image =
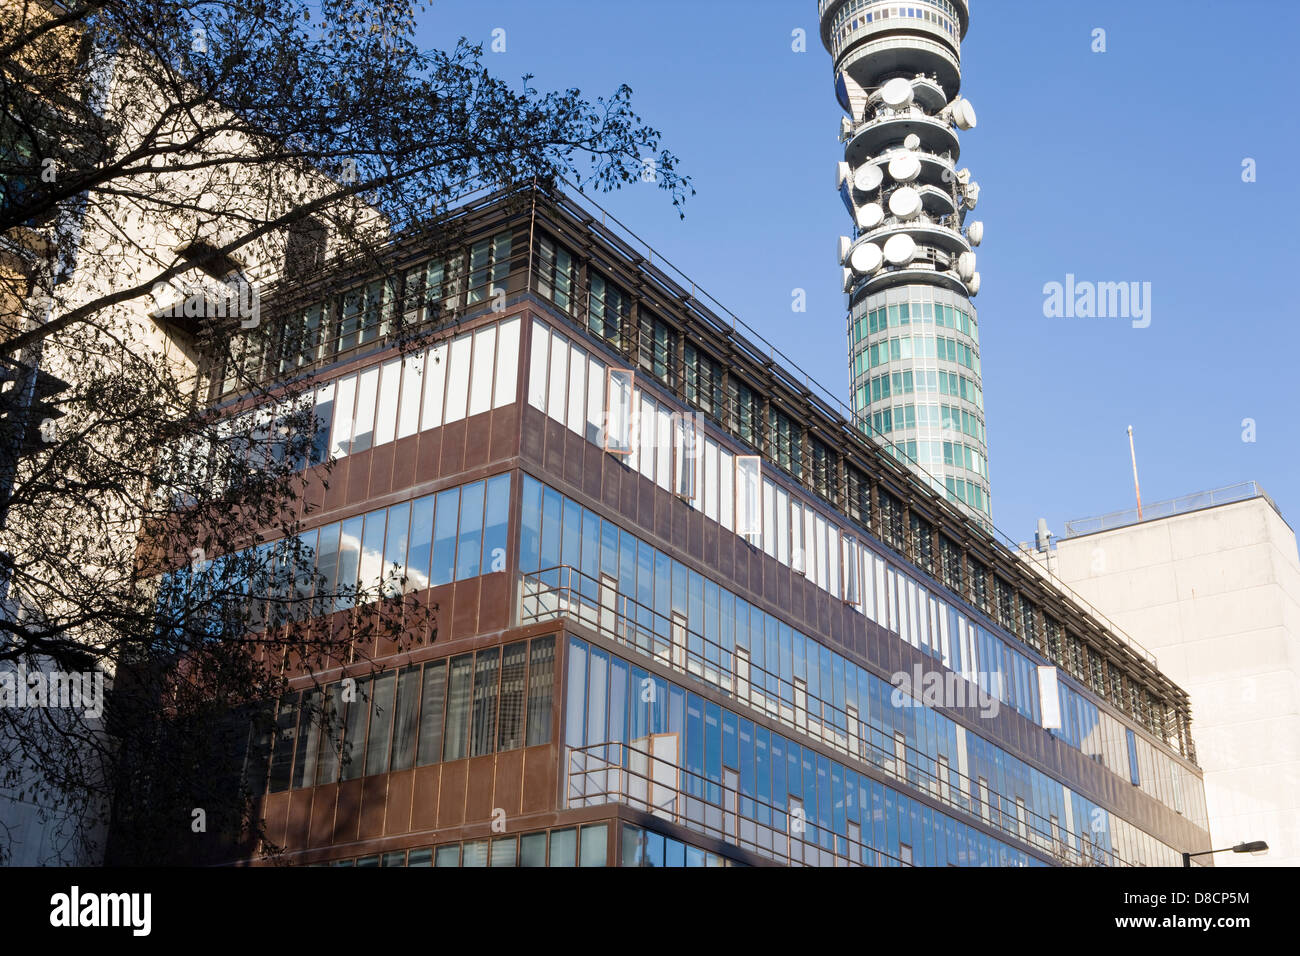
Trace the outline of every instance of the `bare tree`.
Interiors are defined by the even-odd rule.
[[[462,41],[451,51],[421,51],[412,43],[417,8],[406,0],[373,2],[101,0],[38,3],[6,1],[0,20],[0,190],[0,378],[0,573],[5,589],[0,652],[0,694],[36,673],[104,673],[114,688],[102,717],[67,708],[0,706],[0,789],[63,823],[52,861],[83,853],[113,814],[116,860],[167,860],[197,807],[205,810],[212,854],[267,844],[236,766],[217,773],[242,741],[264,739],[288,676],[364,659],[377,638],[423,640],[436,628],[436,614],[411,599],[409,582],[385,580],[371,594],[324,586],[300,532],[311,514],[307,489],[329,480],[330,463],[319,444],[310,364],[291,368],[291,381],[245,360],[250,341],[292,355],[304,330],[262,323],[255,304],[340,272],[384,276],[392,241],[419,241],[435,254],[458,247],[452,208],[466,194],[525,181],[607,190],[652,178],[679,207],[692,190],[657,133],[633,112],[627,87],[593,101],[576,90],[548,93],[491,77],[477,47]],[[402,343],[426,341],[431,312],[395,310],[384,334]],[[223,414],[209,413],[203,371],[212,362],[230,369]],[[257,410],[232,423],[230,410]]]

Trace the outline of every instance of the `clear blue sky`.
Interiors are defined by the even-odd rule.
[[[1016,540],[1028,540],[1039,515],[1059,534],[1065,520],[1134,506],[1126,427],[1134,425],[1144,501],[1151,502],[1250,479],[1261,481],[1294,526],[1300,526],[1300,385],[1295,277],[1300,268],[1296,157],[1300,152],[1300,109],[1294,97],[1300,5],[1288,0],[1092,0],[1085,4],[1031,0],[975,0],[964,52],[964,91],[978,110],[979,127],[963,136],[963,159],[983,188],[977,217],[986,222],[979,311],[995,525]],[[502,79],[533,72],[538,88],[576,87],[592,97],[627,82],[641,117],[661,130],[698,189],[681,222],[664,195],[647,185],[601,198],[602,204],[836,395],[847,397],[845,306],[834,242],[850,225],[833,185],[840,110],[833,97],[831,62],[818,37],[815,0],[660,0],[652,4],[590,0],[435,0],[418,27],[421,46],[443,46],[462,34],[489,47],[493,28],[505,29],[507,52],[484,57]],[[1125,319],[1044,318],[1043,285],[1071,274],[1085,280],[1151,282],[1151,327],[1137,330]],[[790,310],[794,288],[807,290],[807,313]],[[1257,162],[1258,182],[1242,183],[1242,160]],[[1107,53],[1091,52],[1095,28],[1106,29]],[[807,32],[807,53],[790,49],[796,27]],[[1256,420],[1256,442],[1241,440],[1245,418]]]

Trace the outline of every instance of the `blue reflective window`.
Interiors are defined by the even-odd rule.
[[[416,500],[412,503],[410,533],[407,562],[408,590],[418,590],[428,586],[431,560],[435,502],[435,496],[429,495]]]
[[[430,582],[432,586],[450,583],[454,578],[456,554],[456,537],[460,491],[458,487],[438,493],[437,497]]]
[[[484,513],[484,499],[485,487],[484,482],[476,482],[462,488],[460,507],[460,521],[458,539],[456,565],[456,579],[460,580],[478,575],[481,567],[480,562]]]
[[[521,573],[527,574],[540,570],[542,519],[542,487],[539,481],[526,475],[522,479],[520,552],[519,561]]]

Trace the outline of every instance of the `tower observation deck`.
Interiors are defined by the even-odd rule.
[[[853,224],[852,234],[840,237],[837,251],[849,307],[848,330],[852,407],[858,427],[884,444],[974,518],[988,525],[991,513],[977,313],[971,303],[981,287],[974,249],[983,241],[983,223],[967,217],[978,204],[980,187],[960,165],[960,132],[975,128],[977,114],[961,95],[961,44],[969,26],[969,2],[958,0],[819,0],[821,38],[833,59],[836,96],[845,113],[839,133],[845,152],[836,169],[836,184]]]

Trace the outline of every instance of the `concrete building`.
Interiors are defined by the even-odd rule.
[[[840,237],[838,252],[849,309],[848,334],[852,408],[856,424],[950,500],[988,527],[991,511],[980,354],[979,319],[969,300],[978,294],[981,280],[973,248],[983,241],[984,223],[966,219],[979,200],[979,186],[960,164],[959,132],[976,127],[975,110],[961,95],[961,45],[970,24],[968,0],[919,0],[911,6],[873,0],[818,0],[822,41],[833,59],[837,100],[846,112],[839,135],[845,151],[835,181],[854,226],[853,235]]]
[[[1161,670],[1190,693],[1197,726],[1198,759],[1204,771],[1211,838],[1216,849],[1258,839],[1268,842],[1271,851],[1259,858],[1222,853],[1215,865],[1300,865],[1300,569],[1295,534],[1271,498],[1256,483],[1249,483],[1146,506],[1143,521],[1132,511],[1069,523],[1050,557],[1057,577],[1155,653]]]

